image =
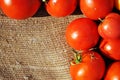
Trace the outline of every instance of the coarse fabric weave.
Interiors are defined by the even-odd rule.
[[[49,16],[33,17],[23,20],[19,20],[11,19],[1,14],[0,19],[0,80],[71,80],[71,78],[69,72],[69,68],[70,64],[69,63],[72,57],[72,52],[70,47],[67,43],[65,39],[65,31],[68,24],[73,20],[77,18],[81,17],[81,15],[71,15],[66,17],[60,18],[56,18]]]

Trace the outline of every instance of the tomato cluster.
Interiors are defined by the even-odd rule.
[[[104,18],[109,12],[111,12],[112,7],[113,9],[113,2],[115,2],[115,5],[118,10],[120,10],[120,1],[118,0],[105,0],[104,2],[101,0],[89,0],[91,1],[87,0],[0,0],[0,7],[5,15],[11,18],[16,19],[26,19],[33,16],[38,10],[38,8],[39,10],[44,1],[46,11],[50,14],[49,15],[56,17],[62,17],[67,16],[73,13],[75,10],[77,6],[77,3],[80,3],[80,8],[83,13],[88,17],[96,20],[96,19],[100,18]],[[106,6],[107,4],[107,8]]]
[[[118,0],[80,0],[79,3],[79,4],[81,11],[86,17],[82,18],[79,18],[74,20],[67,26],[66,31],[66,39],[67,43],[71,46],[74,52],[74,57],[73,61],[71,61],[70,69],[70,73],[73,80],[120,80],[120,38],[120,22],[119,7],[118,2],[120,5],[120,1]],[[118,9],[118,11],[114,10],[117,9]]]
[[[35,15],[35,14],[41,6],[41,5],[44,1],[46,11],[52,16],[57,17],[63,17],[71,14],[75,11],[77,4],[77,0],[0,0],[0,6],[4,14],[9,17],[15,19],[26,19],[34,15]]]
[[[44,2],[46,11],[52,16],[57,17],[62,17],[67,16],[73,13],[77,7],[77,3],[79,3],[79,7],[81,11],[86,17],[76,19],[70,23],[66,29],[66,40],[69,45],[73,48],[75,59],[71,62],[70,71],[71,76],[73,80],[102,80],[100,79],[109,80],[120,80],[120,49],[119,51],[120,47],[119,48],[120,42],[120,17],[119,13],[120,7],[120,0],[41,0],[0,0],[0,7],[5,15],[11,18],[16,19],[26,19],[33,16],[38,10],[40,8],[42,3]],[[107,62],[109,62],[109,60],[114,62],[108,67],[106,66],[108,66]],[[118,11],[114,11],[114,8],[118,10]]]

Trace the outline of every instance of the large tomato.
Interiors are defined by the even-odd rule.
[[[102,76],[103,77],[105,70],[105,63],[103,59],[97,52],[91,51],[90,52],[86,52],[82,55],[80,59],[82,60],[78,60],[81,62],[77,64],[74,63],[76,62],[72,62],[72,65],[70,67],[70,72],[72,79],[73,80],[101,80]]]
[[[68,25],[68,26],[66,30],[66,40],[71,47],[77,50],[86,50],[95,46],[97,43],[99,39],[99,35],[97,30],[97,26],[95,22],[90,19],[86,18],[79,18],[74,20]]]
[[[74,12],[74,11],[76,8],[77,4],[77,0],[48,0],[46,3],[46,9],[48,13],[52,16],[57,17],[63,17],[69,15]]]
[[[116,60],[120,60],[120,40],[103,40],[100,45],[100,49],[103,53],[103,54],[112,59]]]
[[[108,14],[104,20],[103,19],[103,23],[102,21],[98,28],[98,31],[101,36],[105,39],[120,39],[120,15],[116,13],[112,13]]]
[[[112,11],[114,3],[114,0],[80,0],[80,8],[83,14],[89,18],[96,20],[99,18],[103,18],[109,13]]]
[[[41,4],[40,0],[0,0],[0,3],[2,10],[8,17],[16,19],[25,19],[32,16],[36,13],[39,8]]]
[[[109,67],[104,80],[120,80],[120,62],[115,62]]]

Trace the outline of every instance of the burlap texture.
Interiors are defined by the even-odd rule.
[[[81,15],[71,15],[66,17],[60,18],[56,18],[49,16],[42,16],[32,17],[25,20],[17,20],[11,19],[5,16],[1,13],[0,20],[0,80],[71,80],[71,78],[69,72],[69,60],[70,62],[72,56],[71,51],[71,49],[65,40],[65,30],[68,24],[73,20],[79,17],[81,17]]]

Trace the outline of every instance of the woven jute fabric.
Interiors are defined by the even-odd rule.
[[[71,15],[66,17],[60,18],[55,18],[50,16],[34,17],[29,18],[24,20],[19,20],[11,19],[1,14],[0,19],[0,80],[71,80],[71,78],[69,72],[69,66],[70,66],[69,62],[71,59],[72,54],[71,53],[71,49],[67,43],[65,39],[65,31],[68,24],[73,20],[82,16],[78,15]]]

